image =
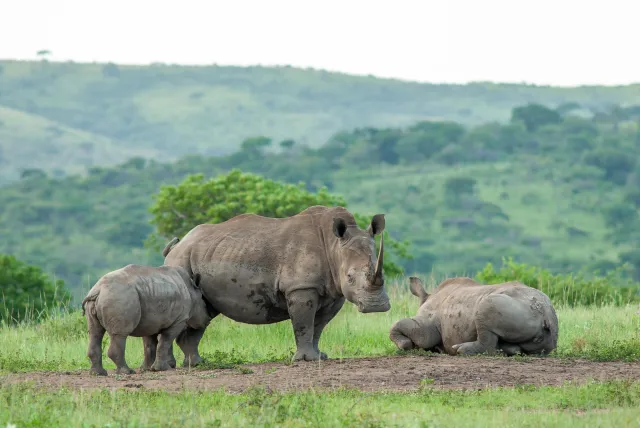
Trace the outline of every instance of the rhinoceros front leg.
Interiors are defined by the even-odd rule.
[[[337,300],[330,305],[322,309],[315,314],[315,319],[313,342],[314,349],[319,353],[321,360],[325,360],[329,357],[319,350],[319,340],[324,328],[337,314],[343,306],[345,299],[343,298]]]
[[[418,348],[426,350],[431,350],[439,346],[442,340],[440,332],[436,324],[431,321],[425,321],[414,318],[406,318],[395,322],[390,330],[389,337],[391,341],[395,343],[398,348],[406,351],[414,348]]]
[[[169,351],[173,342],[186,327],[186,323],[180,323],[171,326],[163,331],[158,335],[158,344],[156,352],[156,357],[155,361],[151,367],[151,371],[163,371],[168,370],[172,367],[169,364]]]
[[[205,332],[206,327],[199,329],[195,329],[188,327],[177,337],[176,342],[184,354],[183,367],[193,367],[201,363],[202,359],[198,351],[199,344]]]
[[[466,355],[475,355],[485,353],[489,355],[496,354],[499,337],[496,334],[480,325],[476,321],[477,335],[477,340],[473,342],[467,342],[460,344],[453,345],[452,348],[457,354]]]
[[[318,293],[314,290],[299,290],[289,293],[287,299],[288,311],[292,322],[297,350],[292,361],[312,361],[319,360],[321,356],[319,351],[317,351],[314,344],[315,319],[318,302]]]

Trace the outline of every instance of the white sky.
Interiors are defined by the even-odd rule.
[[[282,64],[421,81],[462,83],[472,81],[523,82],[569,86],[584,84],[625,84],[640,81],[640,0],[634,0],[528,0],[368,0],[182,0],[178,1],[144,0],[0,0],[0,59],[34,59],[38,50],[49,49],[52,53],[51,60],[89,61],[144,64],[156,61],[181,64],[262,65]]]

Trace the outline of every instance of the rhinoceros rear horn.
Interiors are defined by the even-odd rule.
[[[381,287],[383,283],[382,279],[384,258],[384,235],[382,234],[380,238],[380,247],[376,265],[374,276],[374,283],[373,281],[374,286]]]

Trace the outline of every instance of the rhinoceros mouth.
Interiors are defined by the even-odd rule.
[[[357,307],[359,312],[364,313],[386,312],[390,310],[391,306],[390,303],[384,303],[386,304],[371,306],[370,305],[358,304]]]

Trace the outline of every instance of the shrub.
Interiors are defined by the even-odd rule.
[[[28,317],[38,317],[40,313],[48,312],[46,310],[68,305],[70,296],[62,280],[52,280],[38,267],[29,265],[17,259],[13,256],[0,254],[0,296],[1,300],[0,309],[0,321],[10,322],[23,320]]]
[[[503,259],[503,264],[500,270],[495,270],[492,264],[488,263],[481,271],[476,274],[476,279],[485,284],[493,284],[511,281],[519,281],[526,285],[540,290],[547,294],[555,305],[580,306],[602,305],[611,304],[619,306],[639,301],[638,294],[639,288],[637,284],[621,279],[618,274],[618,270],[609,273],[605,276],[595,276],[588,277],[582,274],[559,274],[555,275],[545,269],[515,262],[510,258],[508,260]]]

